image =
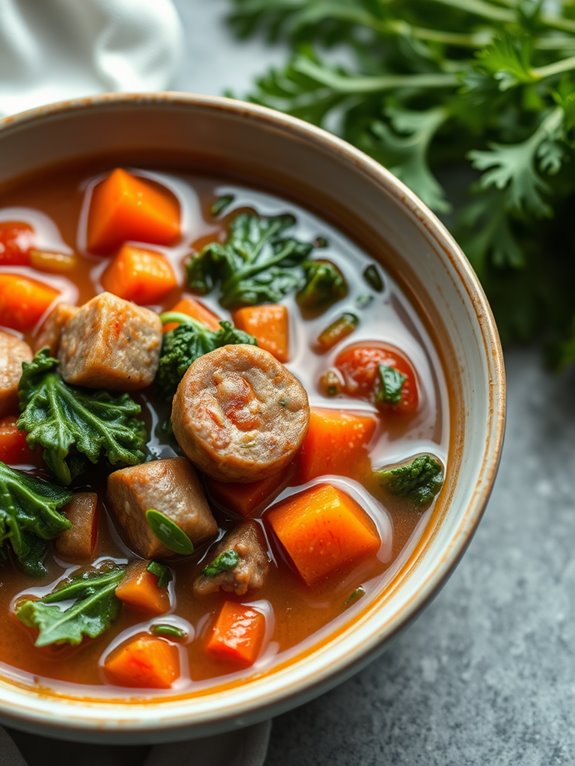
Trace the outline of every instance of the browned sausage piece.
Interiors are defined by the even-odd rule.
[[[307,394],[298,380],[268,352],[255,346],[239,344],[225,346],[200,357],[192,363],[180,383],[173,401],[172,420],[175,437],[186,455],[200,468],[213,478],[225,481],[253,482],[278,472],[288,464],[299,448],[307,432],[310,412]]]
[[[28,344],[13,335],[0,331],[0,416],[18,412],[18,387],[22,371],[22,363],[31,361],[33,354]]]
[[[249,590],[256,590],[262,587],[268,574],[269,566],[267,551],[260,527],[254,521],[248,521],[241,524],[232,531],[227,533],[214,550],[210,563],[226,551],[235,551],[239,557],[237,565],[232,569],[213,575],[201,574],[195,581],[193,587],[194,594],[198,596],[210,594],[220,590],[234,593],[238,595],[243,595]]]
[[[185,458],[168,458],[114,471],[108,478],[108,499],[121,532],[126,542],[137,554],[147,559],[172,557],[176,555],[161,543],[149,527],[145,514],[148,509],[156,509],[180,526],[195,544],[214,536],[217,532],[218,527],[205,498],[201,485],[194,469]]]
[[[162,331],[159,316],[152,311],[108,293],[102,293],[84,304],[62,329],[59,353],[61,375],[68,383],[91,387],[127,391],[145,388],[153,382],[158,366],[161,347]]]
[[[57,537],[55,541],[55,549],[58,555],[67,560],[76,561],[92,560],[97,540],[98,522],[98,494],[91,492],[76,493],[72,500],[61,510],[71,522],[72,526]]]
[[[68,304],[60,303],[55,306],[44,323],[34,342],[35,351],[48,347],[52,356],[57,355],[59,350],[62,331],[66,323],[78,312],[78,308]]]

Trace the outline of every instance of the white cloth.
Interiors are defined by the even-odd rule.
[[[166,89],[172,79],[182,55],[183,33],[179,19],[171,0],[0,0],[0,117],[51,102],[108,91],[145,91]]]

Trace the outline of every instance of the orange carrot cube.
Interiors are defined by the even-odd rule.
[[[125,577],[116,589],[115,594],[122,601],[131,607],[149,612],[156,615],[164,613],[170,608],[170,600],[168,591],[166,587],[159,587],[157,577],[147,569],[150,562],[146,561],[133,562],[129,567]]]
[[[140,304],[147,305],[159,302],[178,284],[174,270],[165,256],[160,253],[126,244],[122,246],[109,265],[102,276],[102,284],[105,290],[127,300]]]
[[[177,646],[163,638],[143,634],[130,639],[121,645],[106,657],[104,664],[105,674],[112,683],[122,686],[142,688],[152,688],[167,689],[171,687],[180,674],[179,650]]]
[[[15,274],[0,274],[0,325],[24,332],[30,330],[40,319],[59,295],[59,291],[44,283]]]
[[[252,665],[259,655],[265,634],[266,623],[264,615],[259,611],[249,606],[226,600],[221,608],[214,624],[206,646],[206,651],[216,657],[233,662],[235,664],[246,667]]]
[[[270,352],[282,363],[286,362],[289,357],[289,317],[287,307],[280,304],[265,304],[258,306],[250,306],[238,309],[233,314],[233,320],[236,327],[254,336],[261,348]]]
[[[168,311],[172,312],[176,312],[185,314],[198,321],[203,323],[211,330],[216,331],[220,329],[220,318],[200,302],[192,298],[183,298]],[[179,323],[167,323],[163,328],[164,333],[176,328]]]

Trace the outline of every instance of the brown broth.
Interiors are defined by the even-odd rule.
[[[254,667],[241,672],[207,657],[203,650],[206,634],[223,595],[194,600],[191,586],[210,550],[205,547],[193,560],[173,565],[173,614],[153,619],[125,607],[116,623],[101,637],[75,648],[34,649],[32,633],[11,616],[0,633],[0,666],[15,679],[76,693],[111,694],[101,671],[102,657],[128,635],[144,631],[153,622],[174,622],[189,630],[188,639],[181,644],[183,676],[170,693],[146,691],[146,695],[198,692],[215,677],[245,678],[265,671],[276,661],[313,642],[327,627],[335,632],[339,623],[358,607],[345,601],[360,584],[367,591],[360,604],[380,593],[430,521],[432,508],[420,513],[382,496],[373,482],[360,483],[344,476],[331,479],[356,497],[374,520],[383,539],[378,555],[312,589],[305,586],[271,542],[273,562],[268,580],[261,590],[238,601],[256,603],[268,616],[268,644]],[[290,308],[291,358],[287,365],[303,382],[312,405],[373,412],[371,405],[351,398],[325,399],[318,390],[318,378],[347,343],[376,339],[397,345],[412,361],[420,381],[420,408],[414,417],[383,416],[370,450],[373,465],[389,464],[426,450],[446,461],[449,438],[449,411],[447,387],[438,354],[419,315],[390,274],[384,273],[384,293],[374,294],[360,275],[371,260],[345,235],[296,204],[237,183],[190,172],[160,172],[139,166],[137,172],[169,187],[182,201],[184,235],[180,244],[172,248],[152,247],[166,253],[183,283],[183,262],[191,250],[216,237],[223,238],[229,215],[215,222],[208,210],[219,194],[235,194],[237,203],[265,214],[292,212],[297,218],[297,235],[302,238],[326,237],[330,246],[316,254],[331,259],[341,268],[350,285],[350,295],[316,318],[304,320],[292,296],[284,301]],[[80,305],[102,289],[99,280],[109,258],[87,255],[82,249],[89,193],[109,165],[94,164],[59,169],[21,181],[0,192],[0,220],[28,220],[39,230],[39,247],[55,250],[69,249],[81,254],[76,271],[63,278],[20,267],[0,267],[0,271],[23,273],[59,287],[66,300]],[[4,568],[0,590],[0,615],[7,615],[17,594],[38,593],[77,568],[50,555],[47,560],[48,574],[40,580],[32,580],[13,568]],[[361,324],[351,337],[324,356],[312,351],[313,338],[335,317],[349,309],[361,316]],[[175,455],[174,444],[167,441],[160,426],[167,416],[166,405],[155,406],[152,395],[141,396],[150,429],[149,449],[154,458]],[[99,534],[98,558],[122,561],[135,557],[123,544],[106,513]],[[74,489],[96,488],[103,498],[105,479],[101,469],[80,480]],[[222,535],[235,521],[215,509]],[[224,319],[229,317],[213,297],[201,299]],[[181,293],[174,290],[156,310],[172,307]],[[355,298],[372,293],[370,305],[359,309]],[[134,689],[113,689],[114,696],[134,697]],[[288,486],[279,499],[298,490]],[[81,691],[67,684],[90,686]]]

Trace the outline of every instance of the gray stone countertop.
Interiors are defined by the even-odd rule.
[[[557,379],[544,372],[537,350],[512,350],[506,354],[508,381],[508,425],[503,459],[491,501],[472,544],[447,585],[417,621],[401,634],[388,651],[356,677],[329,693],[275,720],[268,758],[269,766],[466,766],[557,766],[575,763],[575,437],[574,374]],[[190,36],[186,57],[175,85],[178,89],[217,94],[230,86],[240,95],[265,64],[283,61],[283,52],[253,41],[239,45],[229,37],[223,19],[228,0],[178,0],[177,5]]]

